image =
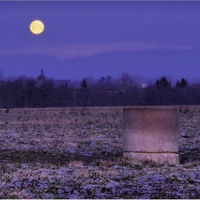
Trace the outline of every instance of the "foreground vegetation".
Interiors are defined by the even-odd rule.
[[[180,108],[180,155],[181,162],[178,166],[159,165],[149,162],[140,163],[122,158],[122,123],[123,111],[122,107],[94,107],[90,108],[82,107],[78,108],[50,108],[20,109],[0,110],[0,140],[1,144],[0,149],[0,171],[1,175],[0,180],[0,198],[92,198],[199,198],[200,194],[200,131],[200,107],[184,107]]]

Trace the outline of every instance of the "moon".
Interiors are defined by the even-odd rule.
[[[37,35],[42,33],[44,30],[44,25],[42,21],[38,20],[35,20],[31,22],[30,26],[30,30],[32,33]]]

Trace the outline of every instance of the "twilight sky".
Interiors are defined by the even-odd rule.
[[[163,2],[125,1],[98,2],[86,1],[75,2],[69,1],[34,1],[32,2],[0,1],[0,71],[2,71],[5,78],[24,75],[30,77],[38,77],[42,68],[47,77],[55,79],[81,79],[91,75],[96,78],[109,75],[116,77],[123,73],[128,73],[131,75],[140,76],[146,79],[159,78],[164,75],[176,80],[183,77],[190,79],[196,78],[200,80],[200,2],[196,1],[192,2],[187,1],[177,2],[169,1]],[[36,19],[43,21],[45,28],[43,33],[39,35],[35,35],[29,31],[29,24]]]

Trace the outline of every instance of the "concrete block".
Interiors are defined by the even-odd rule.
[[[179,163],[179,157],[178,153],[179,149],[179,134],[178,130],[179,126],[178,113],[178,109],[174,107],[158,107],[144,106],[146,107],[124,108],[123,113],[123,155],[128,158],[140,160],[151,160],[157,163],[175,164]]]
[[[176,153],[141,153],[127,152],[123,152],[123,157],[125,157],[132,160],[141,161],[150,161],[154,162],[158,164],[167,164],[174,165],[179,164],[179,155]]]

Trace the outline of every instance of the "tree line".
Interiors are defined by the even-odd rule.
[[[61,107],[84,106],[131,106],[142,105],[140,106],[149,105],[196,105],[200,104],[200,84],[192,84],[191,86],[185,78],[177,81],[175,85],[174,85],[164,76],[154,81],[154,83],[146,85],[139,84],[133,77],[128,74],[122,74],[120,78],[116,80],[109,76],[100,78],[97,82],[88,79],[84,79],[78,84],[68,83],[66,82],[59,85],[56,85],[54,80],[44,78],[39,83],[38,79],[23,77],[19,77],[12,80],[0,80],[0,108],[20,108],[52,107]]]

